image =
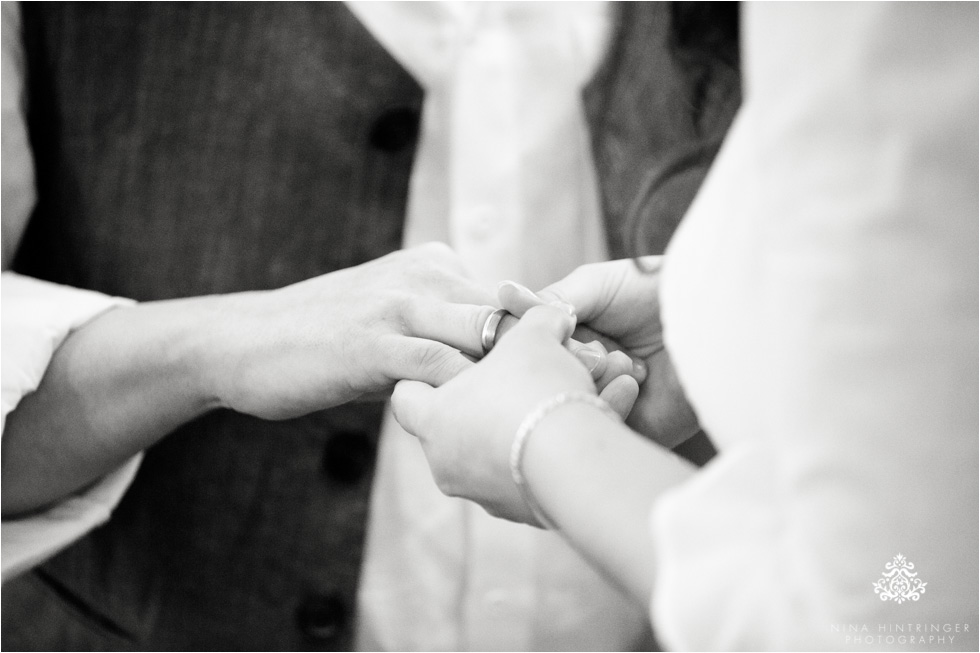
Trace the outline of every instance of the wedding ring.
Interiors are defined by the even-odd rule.
[[[492,312],[484,323],[481,335],[481,344],[484,355],[490,352],[494,346],[498,328],[503,318],[509,312],[504,309],[498,309]]]

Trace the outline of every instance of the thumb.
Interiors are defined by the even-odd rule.
[[[611,381],[600,393],[600,397],[606,401],[624,420],[629,416],[639,394],[639,387],[635,379],[627,375],[622,375]]]
[[[572,306],[582,322],[587,322],[601,311],[600,303],[607,302],[603,292],[608,274],[608,268],[597,268],[593,266],[585,266],[577,269],[563,279],[550,285],[536,293],[514,281],[504,281],[498,284],[498,299],[501,305],[514,315],[520,317],[533,307],[548,304],[556,301]]]
[[[473,365],[473,361],[454,348],[443,343],[421,338],[408,337],[401,339],[397,352],[392,355],[389,361],[390,374],[392,378],[402,380],[415,380],[424,382],[435,387],[439,387]]]
[[[562,301],[574,306],[580,321],[585,323],[590,321],[600,314],[605,305],[610,301],[606,295],[610,286],[609,267],[602,268],[594,266],[579,267],[563,279],[546,287],[537,293],[538,297],[545,302]]]
[[[526,333],[534,330],[545,334],[562,343],[569,339],[575,327],[575,318],[567,312],[555,306],[539,306],[529,309],[513,329],[514,333]]]
[[[397,383],[391,397],[391,408],[396,421],[409,433],[417,437],[425,430],[433,394],[434,388],[424,383],[417,381],[402,380]]]

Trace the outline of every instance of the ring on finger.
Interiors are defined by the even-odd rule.
[[[497,309],[489,315],[484,323],[481,334],[481,344],[484,355],[490,352],[495,344],[498,328],[504,316],[509,314],[507,310],[503,309]]]

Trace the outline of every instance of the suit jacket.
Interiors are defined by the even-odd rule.
[[[374,259],[399,247],[423,91],[341,3],[48,4],[25,5],[23,19],[28,68],[29,130],[37,167],[38,203],[15,261],[17,272],[142,301],[277,287]],[[137,477],[109,522],[31,573],[3,586],[3,647],[7,649],[324,649],[349,650],[381,404],[351,404],[284,422],[271,422],[225,410],[215,411],[176,430],[148,451]],[[689,67],[668,54],[673,16],[669,5],[641,3],[620,8],[613,47],[584,97],[592,128],[611,252],[626,256],[625,215],[645,176],[694,144],[723,134],[738,102],[738,74],[721,68],[700,81],[714,93],[695,98]],[[649,249],[661,251],[703,175],[703,167],[686,170],[660,189]]]

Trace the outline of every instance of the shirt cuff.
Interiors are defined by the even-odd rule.
[[[3,308],[0,318],[2,336],[0,340],[2,400],[0,422],[0,438],[8,415],[24,397],[37,389],[55,351],[72,331],[110,308],[133,304],[130,300],[41,281],[5,271],[0,277]],[[107,519],[135,476],[141,457],[141,453],[81,493],[70,497],[41,513],[2,523],[2,579],[6,580],[53,555]]]
[[[20,519],[4,520],[0,532],[2,543],[2,582],[6,581],[41,563],[107,520],[134,478],[143,456],[138,453],[120,468],[104,477],[93,486],[78,494],[70,497],[41,513]]]

